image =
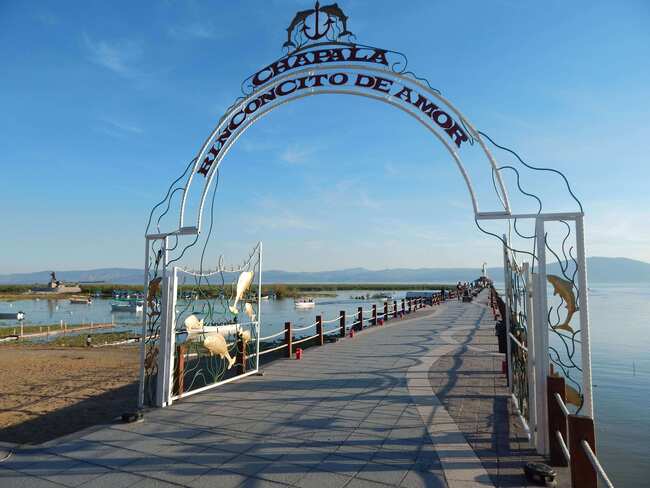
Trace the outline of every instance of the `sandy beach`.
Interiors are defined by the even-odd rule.
[[[139,351],[138,346],[91,348],[32,346],[7,346],[0,347],[0,441],[21,444],[37,444],[71,433],[89,426],[107,422],[136,407]]]

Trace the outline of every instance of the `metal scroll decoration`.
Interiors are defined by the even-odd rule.
[[[147,266],[145,305],[144,324],[144,333],[142,349],[143,358],[140,399],[139,403],[150,405],[154,403],[156,392],[156,380],[158,372],[160,345],[161,309],[162,295],[161,287],[162,281],[164,249],[164,240],[152,240],[147,242],[149,259]]]
[[[512,382],[511,389],[517,401],[517,405],[523,418],[530,424],[529,379],[528,337],[530,314],[528,308],[528,298],[529,292],[523,270],[516,262],[513,255],[508,255],[506,262],[506,275],[510,281],[508,288],[510,308],[510,333],[515,337],[516,341],[509,337],[507,339],[511,342],[510,353],[510,360],[512,376]]]
[[[580,376],[583,371],[577,354],[580,334],[581,330],[574,319],[576,312],[579,312],[578,303],[581,291],[577,282],[578,264],[574,255],[574,247],[568,244],[572,231],[571,226],[567,221],[558,221],[565,226],[566,233],[562,239],[560,246],[560,253],[556,252],[545,235],[545,248],[556,258],[559,274],[547,274],[547,279],[553,289],[553,296],[555,300],[549,304],[547,320],[551,340],[549,346],[549,358],[554,367],[554,376],[564,376],[566,381],[565,392],[567,402],[573,404],[577,409],[577,413],[581,411],[584,401],[583,388]]]
[[[582,371],[580,352],[580,327],[576,325],[575,317],[579,310],[578,304],[580,293],[577,277],[579,266],[575,252],[575,248],[571,243],[573,234],[572,224],[562,219],[554,219],[553,222],[562,226],[559,242],[551,241],[549,232],[545,231],[543,241],[546,249],[555,259],[555,269],[552,274],[547,274],[547,281],[552,291],[549,298],[546,321],[550,336],[548,358],[553,367],[551,375],[564,377],[566,382],[566,400],[580,413],[584,403],[584,395],[581,375]],[[521,255],[531,262],[531,273],[535,270],[539,260],[539,249],[535,248],[537,236],[523,233],[518,225],[518,219],[513,219],[508,235],[505,239],[499,237],[482,228],[477,220],[478,229],[500,239],[509,251],[511,282],[513,289],[513,319],[521,329],[522,339],[527,336],[527,327],[521,327],[525,318],[517,310],[517,295],[528,292],[518,284],[523,279],[518,272],[517,260]],[[563,181],[571,198],[576,202],[581,213],[583,206],[574,193],[565,175],[556,169],[536,167],[526,162],[513,150],[498,144],[485,133],[479,133],[497,148],[515,157],[516,161],[525,168],[538,172],[551,172],[558,175]],[[511,164],[498,167],[498,172],[509,171],[515,174],[517,188],[521,194],[533,200],[537,206],[536,215],[542,215],[543,207],[542,199],[537,195],[523,188],[520,170]],[[513,357],[513,387],[523,389],[515,377],[518,366],[524,364]],[[522,241],[529,244],[515,247],[514,241]]]

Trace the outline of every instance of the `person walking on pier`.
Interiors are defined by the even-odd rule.
[[[457,294],[456,292],[457,300],[459,301],[461,300],[462,290],[462,286],[460,280],[457,284],[456,288]]]

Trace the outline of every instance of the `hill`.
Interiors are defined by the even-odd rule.
[[[350,268],[341,270],[310,272],[295,272],[276,270],[264,271],[263,282],[268,283],[446,283],[474,280],[480,273],[479,268],[396,268],[380,270],[370,270],[363,268]],[[596,283],[650,283],[650,263],[625,258],[591,257],[587,259],[589,281]],[[125,268],[100,268],[102,269],[71,271],[56,271],[57,278],[64,281],[77,282],[100,282],[116,284],[138,284],[143,282],[143,273],[141,269]],[[0,275],[0,284],[26,284],[45,283],[49,281],[49,270],[32,273],[20,273]],[[503,278],[503,268],[488,268],[488,275],[500,282]],[[558,263],[553,263],[548,266],[548,273],[560,274]]]

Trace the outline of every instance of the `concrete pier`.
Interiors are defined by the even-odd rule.
[[[104,486],[109,487],[284,487],[431,487],[526,486],[522,466],[528,460],[541,460],[527,449],[525,433],[511,409],[494,334],[494,323],[484,291],[472,304],[451,301],[321,347],[306,349],[301,360],[280,359],[264,367],[264,376],[252,376],[178,402],[168,409],[148,411],[143,422],[97,427],[42,447],[20,450],[0,465],[0,487]]]

